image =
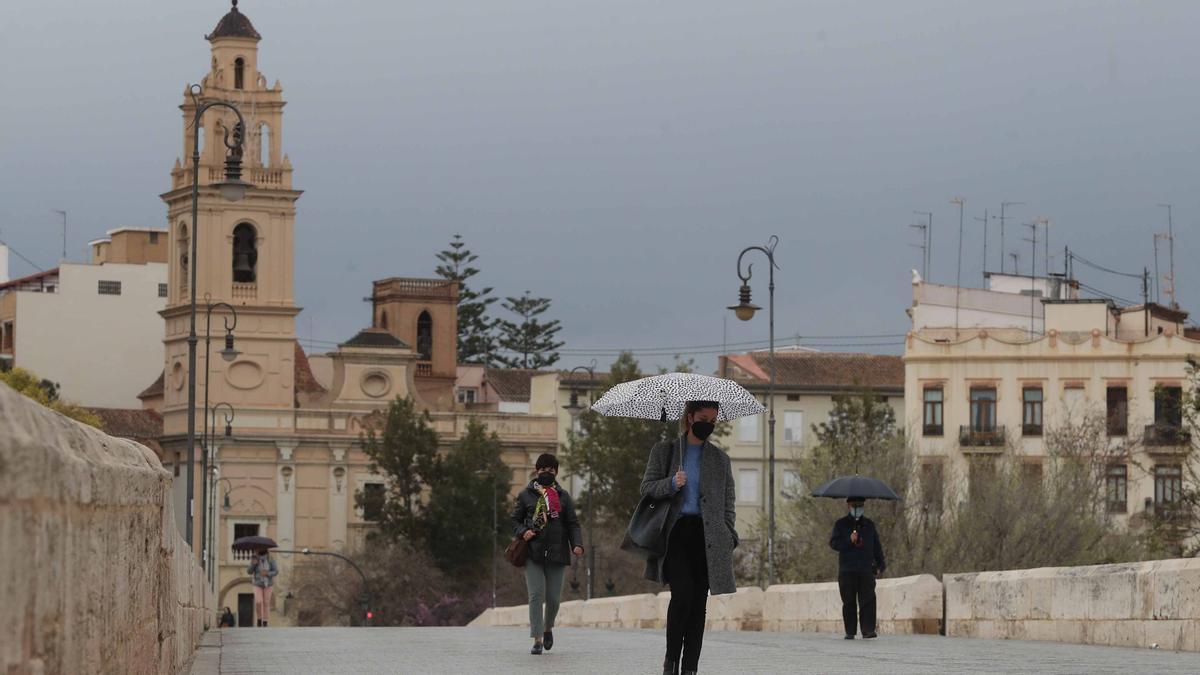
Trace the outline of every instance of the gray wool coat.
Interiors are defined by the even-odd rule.
[[[702,449],[700,485],[701,513],[703,518],[710,592],[714,595],[736,593],[736,587],[733,568],[733,550],[737,547],[739,540],[735,527],[735,489],[729,457],[724,450],[706,441]],[[666,527],[668,540],[670,532],[679,518],[682,505],[682,491],[675,488],[674,477],[679,465],[679,446],[687,442],[682,435],[674,440],[659,442],[651,451],[641,486],[641,495],[661,499],[671,498]],[[649,558],[646,563],[644,575],[646,579],[666,583],[663,572],[665,558]]]

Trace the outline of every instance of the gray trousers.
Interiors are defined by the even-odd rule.
[[[544,632],[552,629],[559,610],[567,566],[558,564],[540,565],[528,560],[524,567],[528,593],[531,637],[541,638]]]

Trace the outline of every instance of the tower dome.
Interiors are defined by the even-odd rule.
[[[253,26],[248,18],[238,10],[238,0],[232,0],[231,10],[221,18],[211,34],[205,37],[210,41],[221,38],[246,38],[260,41],[261,36]]]

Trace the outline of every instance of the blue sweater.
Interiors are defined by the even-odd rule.
[[[704,445],[692,445],[688,444],[684,453],[682,467],[687,477],[686,482],[682,490],[682,504],[681,513],[685,515],[701,515],[700,499],[701,459]]]

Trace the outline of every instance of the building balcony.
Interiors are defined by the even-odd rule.
[[[940,424],[925,424],[922,429],[924,437],[925,436],[939,437],[943,435],[943,426]]]
[[[1041,424],[1022,424],[1022,435],[1025,436],[1040,437],[1043,433],[1043,428]]]
[[[1191,440],[1189,432],[1178,425],[1162,423],[1146,425],[1144,429],[1143,441],[1146,446],[1164,447],[1188,445]]]
[[[429,377],[433,375],[432,363],[427,361],[422,361],[416,363],[416,376],[421,377]]]
[[[1006,442],[1005,427],[1000,426],[978,429],[966,425],[960,426],[959,441],[960,446],[966,448],[1003,448]]]

